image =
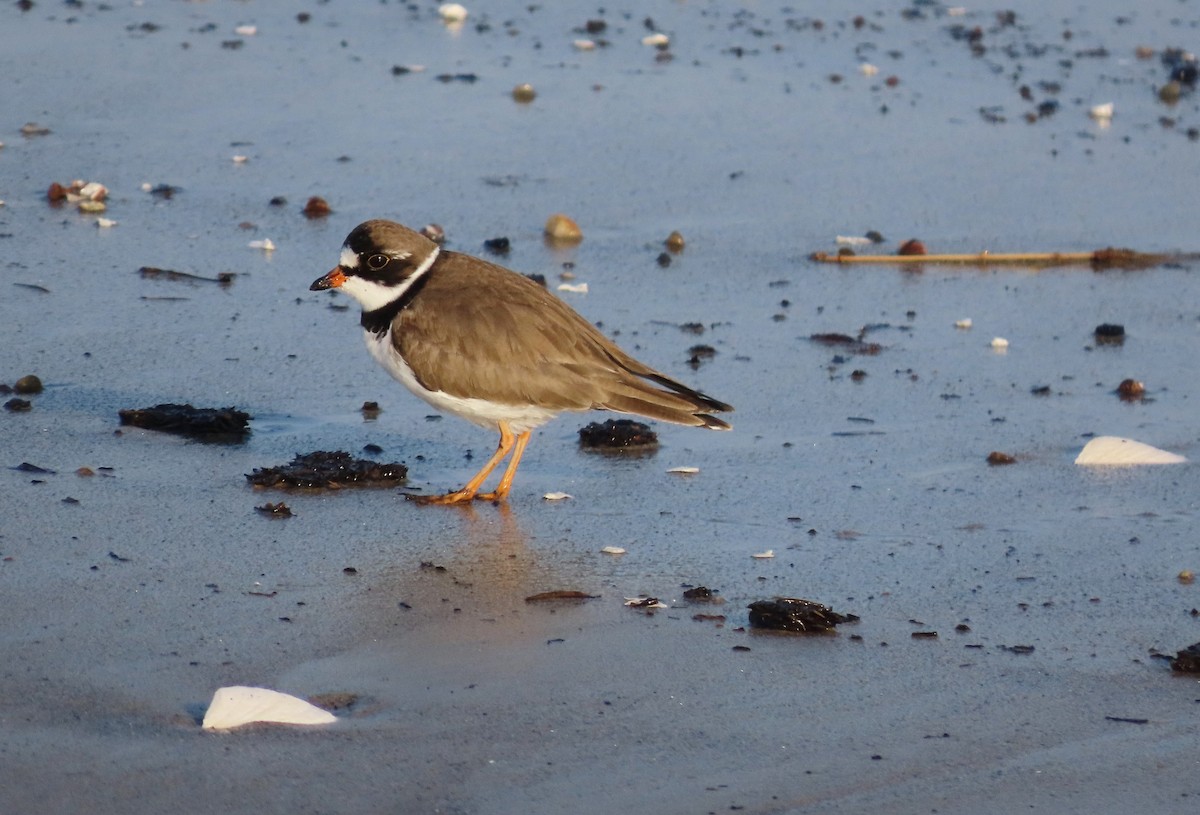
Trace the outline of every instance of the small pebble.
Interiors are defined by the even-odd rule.
[[[1142,399],[1145,394],[1145,388],[1144,383],[1133,379],[1125,379],[1118,385],[1117,392],[1118,396],[1123,400],[1129,401]]]
[[[512,91],[512,96],[515,101],[519,103],[528,103],[533,101],[536,97],[536,92],[533,86],[528,83],[522,83],[514,87]]]
[[[651,46],[659,48],[665,48],[669,43],[669,38],[666,34],[660,33],[656,33],[647,36],[642,39],[642,45]]]
[[[319,196],[313,196],[308,199],[302,212],[305,217],[311,219],[326,217],[332,213],[332,209],[326,200]]]
[[[569,242],[579,242],[583,237],[581,229],[574,220],[564,214],[557,213],[550,216],[545,223],[544,231],[546,236],[556,241]]]
[[[956,321],[954,325],[959,329],[966,330],[972,328],[973,322],[971,318],[965,318]]]
[[[34,394],[41,393],[44,388],[40,378],[35,375],[30,374],[22,377],[15,382],[13,388],[14,392],[20,394]]]
[[[1006,350],[1009,346],[1009,341],[1002,337],[995,337],[991,342],[991,348],[998,350]]]
[[[543,499],[549,501],[559,501],[573,498],[573,496],[564,492],[549,492],[543,495]]]
[[[1192,570],[1185,569],[1185,570],[1180,571],[1177,577],[1179,582],[1182,584],[1192,584],[1195,580],[1195,576]]]
[[[626,552],[625,548],[614,546],[606,546],[599,550],[603,553],[613,555],[618,555],[625,554]]]
[[[673,253],[680,253],[685,247],[685,239],[679,231],[672,231],[664,242],[666,248]]]

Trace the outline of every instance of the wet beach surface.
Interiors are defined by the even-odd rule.
[[[298,10],[260,3],[37,4],[0,6],[0,64],[7,79],[0,132],[1,382],[35,373],[46,385],[25,410],[0,412],[0,806],[4,811],[441,812],[1188,812],[1200,794],[1196,747],[1200,686],[1159,659],[1200,640],[1200,587],[1178,576],[1200,566],[1196,465],[1083,469],[1072,462],[1091,434],[1128,436],[1196,459],[1200,298],[1190,260],[1143,270],[828,266],[807,259],[842,235],[882,232],[881,253],[917,236],[933,251],[1194,251],[1200,108],[1187,85],[1173,106],[1161,101],[1164,49],[1196,47],[1190,3],[1018,3],[951,14],[943,5],[685,4],[590,8],[494,3],[452,31],[431,4],[314,4]],[[411,397],[365,354],[351,299],[308,290],[356,224],[371,217],[444,226],[450,248],[484,255],[484,240],[508,237],[504,266],[589,286],[561,296],[643,361],[736,407],[731,434],[657,425],[658,449],[619,457],[579,449],[578,428],[602,415],[562,417],[535,434],[507,507],[419,508],[392,489],[254,490],[244,475],[322,449],[408,465],[409,490],[457,488],[493,450],[494,437]],[[215,688],[236,683],[353,700],[332,727],[202,734],[198,721]],[[253,418],[244,441],[210,442],[121,425],[117,411],[169,403],[243,410]],[[751,631],[746,606],[776,596],[807,598],[861,619],[816,636]],[[47,203],[47,187],[80,178],[109,188],[103,216]],[[574,247],[545,244],[541,226],[552,212],[568,212],[586,236]],[[812,334],[861,335],[877,351],[812,342]],[[596,599],[528,604],[529,595],[576,590]],[[1096,342],[1103,323],[1125,326],[1123,344]],[[1118,399],[1125,378],[1145,382],[1145,399]],[[333,213],[309,220],[300,211],[317,194]],[[720,603],[684,600],[695,585],[713,588]],[[665,610],[625,607],[638,594],[660,598]],[[658,263],[673,229],[687,247]],[[520,104],[510,91],[528,81],[537,98]],[[665,52],[641,41],[656,30],[670,37]],[[284,501],[292,518],[255,511]],[[1111,123],[1088,115],[1112,101]],[[195,276],[145,275],[143,266]]]

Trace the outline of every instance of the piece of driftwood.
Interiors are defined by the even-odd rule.
[[[1193,261],[1200,257],[1198,253],[1144,253],[1129,249],[1111,247],[1088,252],[1035,252],[997,253],[986,251],[975,253],[866,255],[847,253],[814,252],[809,258],[816,262],[840,264],[887,264],[906,265],[937,264],[987,266],[999,265],[1046,266],[1087,265],[1094,269],[1145,269],[1173,262]]]

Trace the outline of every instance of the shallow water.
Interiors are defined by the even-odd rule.
[[[1150,656],[1200,641],[1197,587],[1175,577],[1198,566],[1196,466],[1087,471],[1071,464],[1089,434],[1125,435],[1196,458],[1198,302],[1192,262],[1133,272],[1063,269],[830,267],[806,260],[841,234],[883,231],[885,251],[916,235],[934,251],[1195,250],[1196,97],[1169,108],[1155,96],[1167,69],[1135,48],[1188,47],[1196,32],[1185,3],[1016,3],[1017,25],[999,28],[991,7],[952,18],[939,6],[864,8],[861,30],[841,3],[778,11],[758,4],[670,3],[606,11],[608,47],[584,53],[570,47],[594,9],[497,3],[451,33],[429,5],[311,5],[309,22],[267,4],[216,2],[0,8],[0,68],[9,79],[0,131],[3,382],[34,372],[48,385],[29,411],[0,419],[0,582],[4,598],[0,799],[6,811],[505,812],[517,811],[990,812],[1176,811],[1196,793],[1195,684]],[[389,490],[297,495],[250,490],[242,475],[310,450],[381,446],[425,492],[461,485],[496,440],[411,398],[368,359],[348,299],[308,291],[354,225],[370,216],[444,225],[453,248],[478,254],[489,237],[512,239],[505,265],[556,280],[566,261],[590,293],[562,296],[650,365],[737,406],[732,434],[660,426],[661,449],[640,459],[580,452],[575,431],[592,417],[563,417],[535,435],[508,508],[417,508]],[[195,716],[224,684],[361,695],[353,714],[326,731],[201,734]],[[169,401],[242,408],[255,416],[247,443],[214,446],[117,426],[117,410]],[[792,638],[743,631],[747,603],[777,594],[810,598],[863,618],[829,637]],[[44,200],[46,187],[78,177],[107,184],[113,228]],[[540,225],[557,210],[580,222],[586,240],[568,251],[544,245]],[[850,357],[807,337],[864,328],[881,353]],[[230,287],[141,279],[139,266],[238,276]],[[525,596],[563,587],[601,595],[580,605],[527,605]],[[669,63],[641,43],[646,15],[673,38]],[[691,607],[680,599],[684,583],[719,589],[723,605]],[[1091,332],[1105,321],[1127,327],[1124,346],[1097,347]],[[1124,404],[1112,392],[1127,376],[1145,381],[1150,399]],[[674,228],[689,242],[666,270],[654,261]],[[947,32],[957,24],[984,29],[982,57]],[[310,222],[299,213],[308,195],[328,198],[335,214]],[[622,605],[643,592],[672,606],[651,616]],[[267,520],[253,507],[283,499],[296,517]],[[693,371],[688,348],[700,341],[718,353]],[[1060,110],[1031,124],[1021,117],[1051,97]],[[1086,111],[1111,100],[1117,113],[1105,129]],[[169,201],[141,190],[142,182],[180,187]],[[520,81],[539,91],[529,106],[509,96]],[[1017,465],[988,467],[993,449],[1016,455]],[[17,131],[32,120],[53,132],[27,139]],[[694,613],[725,613],[725,626],[691,620]],[[24,461],[56,471],[42,476],[10,469]],[[358,412],[367,399],[384,407],[375,422]]]

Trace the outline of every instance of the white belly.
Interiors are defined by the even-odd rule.
[[[557,415],[560,411],[542,408],[532,405],[510,405],[494,403],[478,398],[467,398],[454,396],[441,391],[431,391],[422,386],[411,369],[395,350],[390,338],[390,331],[381,336],[364,330],[364,337],[371,356],[387,371],[410,391],[437,409],[459,416],[479,426],[496,429],[501,421],[507,422],[514,433],[519,433],[541,426]]]

